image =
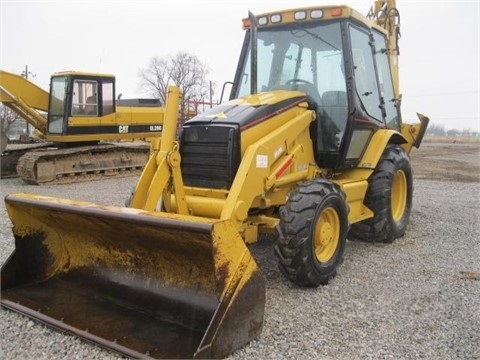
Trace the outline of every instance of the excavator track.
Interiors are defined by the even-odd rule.
[[[54,184],[61,184],[97,180],[112,176],[121,177],[140,174],[149,157],[149,144],[120,144],[106,143],[101,144],[68,148],[51,148],[28,152],[19,159],[16,168],[17,173],[26,183],[38,185],[43,183]]]
[[[0,166],[1,164],[0,178],[10,178],[17,177],[16,167],[18,163],[18,160],[28,152],[32,151],[36,151],[42,148],[52,147],[53,143],[43,142],[45,143],[21,144],[11,144],[2,152],[1,157]]]

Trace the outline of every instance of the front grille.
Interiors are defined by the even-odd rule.
[[[240,151],[239,131],[236,126],[214,125],[195,125],[184,128],[182,132],[180,148],[182,158],[181,165],[183,180],[185,185],[205,188],[228,189],[231,187],[234,178],[239,165]]]

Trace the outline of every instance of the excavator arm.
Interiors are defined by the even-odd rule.
[[[49,97],[49,93],[39,87],[21,76],[0,70],[0,101],[5,105],[14,111],[42,134],[45,135],[46,133],[47,120],[39,111],[46,113],[48,111]]]
[[[373,21],[379,26],[383,28],[388,33],[387,41],[388,47],[387,51],[389,58],[395,98],[400,107],[402,97],[399,88],[399,66],[398,57],[400,53],[399,46],[399,40],[401,36],[400,29],[400,13],[396,6],[396,0],[375,0],[366,17]],[[418,148],[422,141],[429,123],[429,118],[422,114],[417,114],[421,123],[411,124],[402,123],[401,129],[401,133],[407,141],[402,147],[409,153],[413,146]]]
[[[375,22],[379,26],[386,30],[388,34],[388,55],[390,59],[390,64],[395,96],[400,102],[401,97],[399,87],[399,74],[398,55],[400,54],[398,42],[401,36],[400,29],[400,15],[398,10],[396,7],[396,0],[376,0],[367,15],[367,18]]]

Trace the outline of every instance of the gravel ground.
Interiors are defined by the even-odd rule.
[[[231,359],[452,359],[480,359],[480,212],[480,182],[451,182],[416,178],[415,183],[414,208],[406,235],[389,245],[348,242],[344,260],[331,284],[315,289],[301,289],[293,285],[278,272],[272,252],[273,242],[267,241],[253,245],[251,249],[267,280],[267,298],[264,328],[259,338],[231,355]],[[0,313],[0,359],[119,359],[117,355],[45,326],[11,311],[2,309]],[[95,202],[105,204],[122,205],[137,178],[123,178],[76,184],[51,186],[26,186],[18,179],[1,179],[0,193],[27,192]],[[0,205],[0,263],[4,263],[13,249],[11,225],[2,201]]]

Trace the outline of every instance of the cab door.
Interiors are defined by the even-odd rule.
[[[384,91],[380,85],[376,57],[375,39],[370,29],[362,28],[353,24],[349,24],[348,30],[350,41],[351,55],[351,63],[352,69],[354,90],[352,96],[354,108],[354,115],[351,123],[350,134],[344,161],[345,166],[355,166],[361,157],[372,135],[377,129],[386,127],[385,120],[385,110]],[[389,70],[384,68],[383,79],[387,76],[385,69],[390,77]]]

